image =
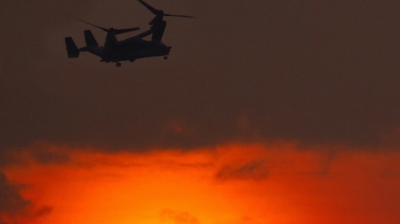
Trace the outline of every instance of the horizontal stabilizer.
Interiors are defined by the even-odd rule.
[[[79,56],[79,51],[77,47],[72,38],[73,37],[66,37],[65,40],[66,46],[67,48],[68,58],[78,58]]]
[[[86,46],[95,46],[95,47],[99,46],[94,36],[90,30],[85,30],[84,33],[85,38]]]

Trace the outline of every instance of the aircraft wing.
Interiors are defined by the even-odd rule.
[[[137,35],[126,39],[118,42],[118,44],[124,44],[129,42],[133,40],[141,39],[154,33],[154,29],[151,29],[149,30]]]

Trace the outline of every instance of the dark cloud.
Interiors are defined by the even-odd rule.
[[[40,163],[45,164],[53,163],[60,164],[66,163],[70,161],[70,159],[68,155],[63,154],[56,152],[38,151],[37,152],[33,152],[33,155],[36,160]]]
[[[19,187],[9,182],[6,177],[1,171],[0,173],[0,214],[10,214],[12,215],[23,212],[25,210],[26,210],[30,202],[22,197],[19,192]]]
[[[216,173],[215,177],[219,180],[223,181],[228,180],[261,180],[267,178],[270,172],[271,167],[263,160],[254,160],[246,163],[241,162],[237,163],[230,163],[225,165]]]
[[[46,206],[42,206],[41,208],[37,209],[33,207],[33,203],[29,200],[25,199],[20,193],[21,188],[25,186],[24,185],[12,183],[7,178],[1,171],[0,174],[0,224],[12,224],[7,221],[17,219],[18,220],[22,218],[28,220],[33,220],[39,217],[44,216],[48,214],[52,211],[52,207]],[[2,218],[6,218],[6,220],[2,220]]]
[[[45,144],[33,144],[26,148],[17,148],[9,149],[5,148],[0,151],[0,168],[6,167],[14,165],[22,166],[27,165],[31,163],[48,164],[65,164],[70,162],[70,158],[67,153],[59,150],[55,150],[54,146],[50,146]]]
[[[95,56],[84,54],[78,59],[67,60],[63,37],[72,35],[79,46],[84,44],[82,31],[89,28],[75,19],[84,18],[104,26],[140,26],[145,30],[152,15],[135,1],[122,0],[115,4],[111,0],[96,4],[86,1],[53,2],[49,0],[43,0],[20,5],[21,1],[2,3],[0,51],[0,106],[0,130],[1,148],[29,145],[35,142],[45,142],[73,146],[92,146],[110,149],[160,147],[179,147],[194,148],[213,145],[234,140],[298,140],[305,143],[372,145],[380,144],[382,133],[394,133],[400,126],[400,85],[398,60],[400,23],[398,13],[399,3],[394,1],[364,1],[361,6],[358,1],[271,1],[255,0],[250,3],[243,1],[172,1],[168,3],[154,0],[148,2],[168,12],[195,15],[195,20],[169,18],[164,42],[173,47],[168,61],[158,58],[139,60],[131,64],[125,62],[119,70],[112,65],[99,63]],[[104,39],[104,32],[92,30],[101,43]]]
[[[15,150],[10,150],[0,149],[0,168],[2,168],[11,165],[22,165],[23,163],[23,161]]]
[[[36,211],[33,215],[35,217],[39,217],[44,216],[49,214],[53,211],[53,207],[49,206],[43,206],[42,208]]]

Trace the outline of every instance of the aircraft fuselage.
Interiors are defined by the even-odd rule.
[[[109,62],[129,61],[133,61],[140,58],[144,58],[160,56],[165,56],[169,54],[171,48],[161,43],[139,39],[138,40],[127,42],[123,44],[119,44],[111,48],[107,49],[108,48],[103,48],[104,55],[102,57],[102,61]]]

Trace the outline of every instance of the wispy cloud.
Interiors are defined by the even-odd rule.
[[[199,220],[194,216],[187,212],[178,211],[167,209],[165,209],[160,212],[160,217],[161,221],[166,222],[168,222],[167,223],[171,221],[176,224],[199,224]]]
[[[219,180],[227,180],[231,179],[244,180],[260,180],[264,179],[268,177],[270,171],[270,167],[268,165],[265,160],[253,160],[248,162],[242,163],[244,162],[231,163],[224,165],[215,175],[215,177]]]

